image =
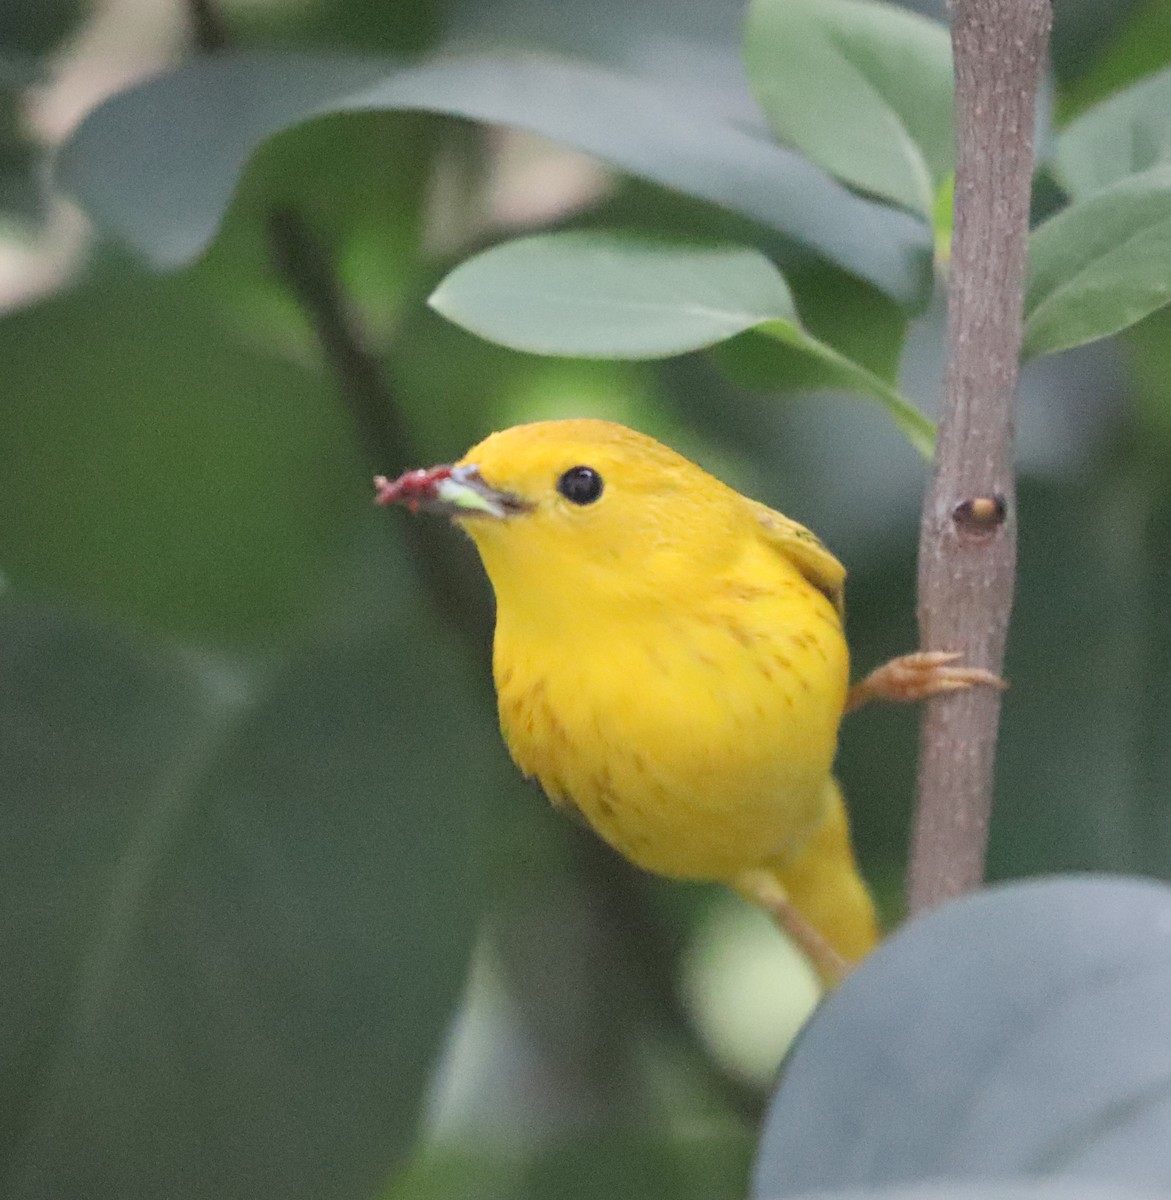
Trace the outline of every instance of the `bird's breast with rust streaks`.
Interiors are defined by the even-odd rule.
[[[513,757],[524,774],[537,778],[552,801],[577,807],[599,834],[629,858],[649,870],[684,878],[727,879],[758,854],[762,861],[800,843],[819,818],[824,782],[831,768],[848,669],[840,626],[830,604],[810,606],[807,594],[789,599],[783,589],[730,596],[727,603],[705,605],[700,615],[674,614],[640,626],[609,622],[602,637],[589,631],[548,644],[502,627],[497,630],[495,668],[501,725]]]

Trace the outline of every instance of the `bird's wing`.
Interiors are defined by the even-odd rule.
[[[757,502],[751,502],[754,513],[763,531],[766,541],[793,563],[805,578],[829,598],[839,613],[844,614],[844,597],[845,569],[810,530],[780,513]]]

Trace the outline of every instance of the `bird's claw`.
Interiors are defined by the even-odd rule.
[[[847,696],[846,711],[851,711],[874,699],[905,703],[917,702],[936,695],[965,690],[977,686],[987,686],[1002,690],[1008,686],[1005,680],[985,669],[955,665],[963,658],[959,652],[921,651],[897,657],[880,666],[851,688]]]

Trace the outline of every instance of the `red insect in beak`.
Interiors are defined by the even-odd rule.
[[[382,506],[404,505],[412,512],[417,512],[427,501],[438,501],[436,487],[442,481],[451,478],[452,469],[451,465],[442,465],[427,469],[416,469],[405,473],[393,481],[384,476],[375,476],[374,483],[376,489],[375,504]]]
[[[376,495],[375,503],[383,506],[401,505],[413,512],[428,511],[461,519],[504,519],[509,516],[528,511],[533,505],[517,496],[494,488],[485,481],[476,465],[475,464],[442,465],[429,469],[409,471],[393,481],[381,476],[375,478]]]

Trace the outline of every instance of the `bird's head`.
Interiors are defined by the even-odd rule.
[[[394,481],[378,479],[378,502],[445,514],[458,522],[475,541],[500,601],[524,598],[525,606],[560,608],[565,599],[584,606],[643,599],[683,583],[691,587],[725,563],[735,547],[736,519],[743,520],[740,496],[699,467],[650,437],[607,421],[578,419],[520,425],[489,436],[455,464],[408,473]]]

